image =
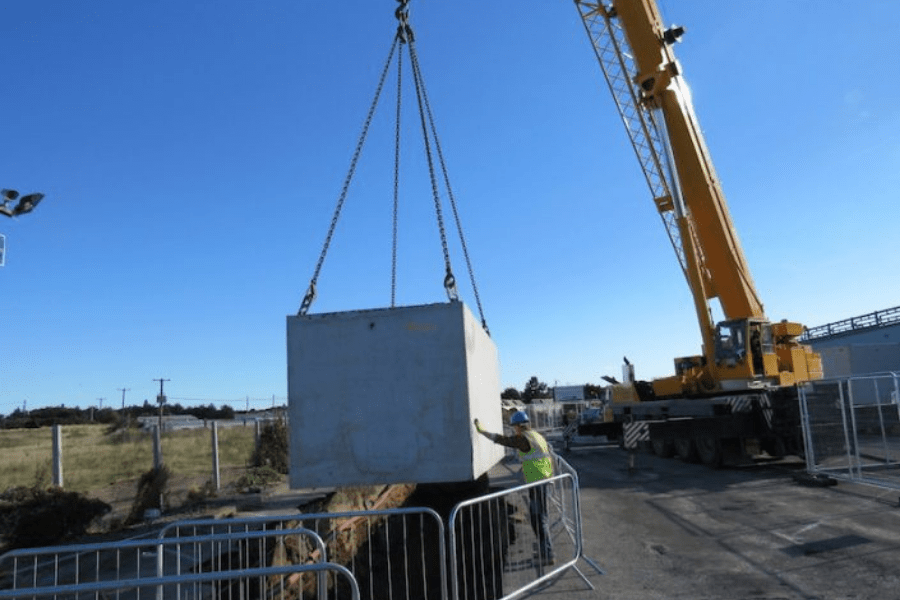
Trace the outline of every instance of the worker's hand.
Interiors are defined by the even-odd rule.
[[[498,434],[488,432],[482,428],[478,419],[477,418],[473,421],[477,432],[484,436],[494,442],[498,436]]]

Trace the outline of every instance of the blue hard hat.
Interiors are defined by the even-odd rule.
[[[524,411],[520,411],[514,412],[510,418],[510,425],[517,425],[529,422],[528,414]]]

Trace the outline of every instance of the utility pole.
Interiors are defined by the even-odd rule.
[[[164,383],[170,381],[169,379],[160,378],[158,379],[153,379],[153,381],[159,381],[160,385],[160,392],[157,397],[157,401],[159,404],[159,430],[161,434],[162,428],[163,406],[165,404],[166,400],[163,389]]]
[[[117,391],[121,391],[122,393],[122,409],[124,413],[125,405],[125,393],[131,389],[129,388],[117,388]]]
[[[129,388],[117,388],[117,391],[122,391],[122,413],[120,417],[121,420],[122,436],[124,442],[128,436],[129,420],[125,410],[125,393],[131,389]]]

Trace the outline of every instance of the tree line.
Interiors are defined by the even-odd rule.
[[[526,383],[521,392],[513,387],[506,388],[501,394],[501,399],[519,400],[527,404],[529,404],[536,400],[553,398],[553,389],[536,376],[532,376]],[[585,384],[584,389],[584,398],[589,399],[598,399],[603,397],[602,394],[603,387],[592,384]]]
[[[54,425],[63,425],[96,423],[112,425],[118,425],[124,422],[126,418],[131,419],[142,416],[158,416],[160,407],[145,400],[143,405],[135,405],[121,409],[89,407],[85,408],[60,406],[39,408],[30,410],[17,409],[9,415],[0,415],[0,428],[36,428]],[[199,419],[234,419],[235,411],[230,405],[223,405],[218,409],[211,403],[205,406],[185,407],[178,403],[168,404],[164,404],[164,414],[173,415],[192,415]],[[501,394],[501,398],[531,403],[536,400],[553,398],[553,389],[536,376],[531,376],[521,391],[513,387],[506,388]],[[585,384],[585,398],[601,398],[601,387],[591,384]]]
[[[67,407],[63,405],[52,407],[46,407],[29,410],[17,409],[9,415],[0,415],[0,427],[9,429],[18,428],[36,428],[54,425],[65,425],[97,423],[111,425],[121,424],[126,418],[131,419],[142,416],[159,416],[159,406],[145,400],[143,405],[133,405],[124,409]],[[185,407],[178,403],[164,405],[164,415],[192,415],[199,419],[234,419],[235,412],[231,406],[224,405],[217,409],[213,404],[194,407]]]

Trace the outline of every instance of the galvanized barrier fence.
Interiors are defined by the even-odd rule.
[[[50,596],[57,598],[153,598],[160,600],[166,598],[241,597],[301,598],[304,591],[324,594],[328,571],[334,571],[332,582],[339,575],[352,580],[354,576],[345,568],[312,568],[327,563],[324,542],[312,531],[303,527],[273,531],[250,531],[167,539],[137,539],[102,543],[15,550],[3,556],[0,567],[9,566],[11,582],[4,581],[0,598],[34,598]],[[303,565],[265,564],[250,557],[264,555],[268,549],[302,544],[307,538],[319,551],[313,560]],[[345,595],[336,597],[359,597],[358,585],[353,581],[344,583]],[[277,571],[277,567],[291,567],[284,571]],[[335,582],[330,588],[339,589]]]
[[[587,413],[593,412],[602,415],[602,401],[598,399],[576,400],[562,402],[536,403],[525,405],[521,408],[529,415],[531,427],[546,436],[565,435],[567,428],[577,428],[579,420]]]
[[[0,587],[12,590],[6,597],[45,596],[40,590],[66,585],[77,591],[102,590],[104,597],[165,599],[203,597],[208,591],[206,577],[230,571],[228,594],[215,597],[256,597],[261,590],[273,597],[299,598],[306,597],[346,598],[361,590],[363,597],[401,600],[446,598],[447,578],[443,521],[435,511],[425,508],[411,508],[332,513],[302,514],[235,519],[182,521],[163,527],[157,538],[15,550],[0,557],[0,580]],[[349,587],[341,573],[320,569],[309,576],[303,569],[285,579],[285,592],[242,577],[238,574],[278,566],[289,567],[327,561],[344,564],[354,584]],[[152,578],[163,583],[132,586],[133,581]],[[119,590],[109,582],[125,582]],[[290,590],[301,590],[301,595],[291,595]],[[137,587],[137,597],[128,587]]]
[[[578,559],[583,558],[602,575],[600,568],[582,555],[582,534],[577,473],[563,460],[554,454],[557,475],[551,478],[501,491],[460,503],[451,511],[448,524],[451,572],[451,597],[455,600],[490,598],[512,598],[523,594],[549,581],[567,569],[574,569],[590,589],[595,588],[577,567]],[[549,548],[541,542],[544,535],[549,537]]]
[[[530,426],[544,435],[560,433],[564,430],[565,424],[565,415],[562,405],[555,403],[536,403],[524,405],[523,410],[529,415]]]
[[[599,567],[582,555],[582,531],[577,472],[563,460],[554,454],[555,477],[464,502],[452,510],[447,530],[439,514],[428,508],[416,508],[183,521],[164,526],[155,538],[15,550],[0,557],[0,600],[20,598],[156,600],[213,598],[236,599],[268,598],[281,600],[362,598],[395,600],[430,599],[510,598],[532,589],[568,569],[574,569],[590,588],[594,589],[575,564],[582,558],[600,573]],[[552,543],[554,563],[536,554],[539,524],[531,525],[535,498],[543,498],[548,536]],[[448,586],[448,567],[453,573]]]
[[[80,600],[84,598],[104,599],[113,598],[151,598],[162,588],[182,587],[186,592],[164,597],[191,600],[204,598],[225,599],[236,599],[265,598],[273,600],[295,600],[303,597],[303,577],[316,578],[322,574],[332,573],[335,578],[340,577],[349,591],[346,597],[356,600],[361,598],[358,586],[349,570],[340,565],[328,562],[305,565],[296,565],[246,569],[242,570],[184,574],[179,576],[150,577],[110,580],[102,580],[77,584],[61,584],[22,589],[0,590],[0,600],[52,598],[56,600]],[[250,589],[254,582],[257,587]],[[196,596],[194,590],[200,590]]]
[[[800,389],[800,407],[803,426],[807,469],[810,473],[826,475],[839,479],[900,490],[900,373],[885,373],[846,378],[817,381]]]
[[[320,560],[327,546],[327,559],[345,564],[359,584],[363,598],[382,597],[394,600],[433,599],[438,600],[446,597],[447,577],[444,526],[439,514],[429,508],[401,508],[378,510],[251,517],[225,520],[219,519],[196,520],[175,522],[163,528],[158,535],[161,540],[185,540],[183,547],[188,553],[195,552],[191,547],[193,538],[198,535],[227,536],[261,529],[276,537],[281,529],[301,525],[316,533],[325,545],[321,548],[313,547],[309,538],[304,545],[284,543],[268,551],[268,561],[300,563]],[[236,569],[259,565],[259,555],[248,554],[240,556],[227,556]],[[159,567],[161,572],[180,574],[179,561]],[[205,569],[218,569],[217,563],[204,563]],[[330,590],[333,582],[319,584]]]

